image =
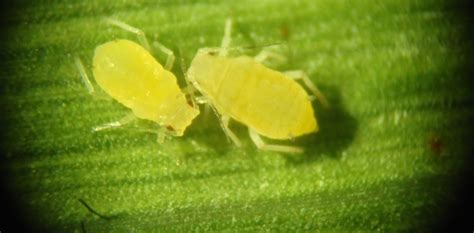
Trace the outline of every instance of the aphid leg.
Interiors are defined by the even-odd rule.
[[[129,32],[133,33],[137,35],[138,39],[142,45],[146,50],[151,51],[150,48],[150,46],[144,32],[141,30],[125,23],[124,22],[111,18],[107,17],[104,19],[106,23],[111,24]]]
[[[204,104],[203,116],[206,118],[210,115],[211,111],[211,109],[210,105],[206,104],[205,106]]]
[[[295,70],[291,71],[287,71],[283,73],[290,78],[296,80],[300,80],[300,78],[310,91],[315,95],[317,100],[321,103],[323,107],[328,108],[330,107],[329,103],[326,98],[320,91],[317,87],[309,78],[305,72],[300,70]]]
[[[212,106],[206,98],[206,101],[210,104],[207,104],[213,111],[218,119],[221,127],[226,135],[228,140],[230,138],[234,144],[238,147],[241,147],[241,143],[237,136],[228,128],[230,117],[226,116],[221,116],[213,106]]]
[[[268,49],[262,49],[254,58],[255,60],[260,63],[267,63],[271,59],[275,61],[277,61],[277,63],[283,63],[287,61],[287,57],[277,52],[272,51]]]
[[[164,142],[170,135],[167,133],[165,128],[163,127],[159,129],[158,130],[158,131],[154,133],[157,133],[157,142],[160,144],[164,143]]]
[[[204,111],[203,115],[206,117],[208,116],[211,110],[211,108],[209,102],[207,98],[203,96],[195,96],[195,101],[197,104],[201,104],[204,105]]]
[[[167,59],[164,68],[168,70],[171,70],[174,64],[175,60],[175,56],[172,50],[168,48],[162,44],[154,40],[153,45],[159,49],[164,53],[167,55]]]
[[[221,118],[222,124],[221,124],[223,129],[226,134],[233,142],[237,147],[241,147],[241,143],[237,136],[229,129],[228,124],[229,126],[230,117],[226,116],[222,116]]]
[[[87,74],[84,66],[82,62],[79,57],[75,56],[77,57],[74,58],[75,64],[80,74],[82,80],[89,94],[94,95],[95,93],[94,87],[93,86]]]
[[[289,153],[302,153],[303,149],[299,147],[281,145],[277,145],[267,144],[263,141],[259,134],[250,128],[249,129],[249,134],[251,139],[257,147],[258,148],[264,150],[280,152]]]
[[[168,132],[165,127],[161,127],[157,129],[156,128],[146,127],[134,127],[132,128],[127,128],[127,130],[129,130],[139,132],[156,134],[157,136],[157,142],[161,144],[162,143],[166,140],[165,139],[171,136],[175,136],[169,133]]]
[[[111,98],[102,92],[96,92],[91,81],[88,76],[85,68],[81,60],[78,56],[75,56],[74,59],[75,64],[77,69],[78,70],[81,77],[81,79],[83,83],[86,88],[88,93],[95,98],[100,99],[104,99],[108,100]]]
[[[194,92],[196,92],[200,93],[199,89],[200,87],[198,83],[196,82],[191,81],[188,75],[185,72],[185,78],[188,85],[187,89],[188,88],[192,90],[193,94],[191,94],[191,98],[193,98],[193,103],[201,104],[205,104],[204,107],[204,116],[208,116],[211,110],[211,106],[209,103],[208,99],[204,96],[196,96],[195,97]],[[213,111],[215,112],[217,117],[219,118],[219,116],[217,113],[217,111]],[[184,64],[183,61],[182,64]],[[196,108],[198,108],[197,105]]]
[[[195,97],[196,103],[199,104],[204,104],[204,108],[203,115],[206,117],[208,117],[211,111],[211,109],[210,104],[208,104],[209,102],[207,98],[203,96],[197,96],[199,97]]]
[[[224,57],[228,55],[228,49],[230,45],[231,41],[231,34],[232,24],[232,20],[231,18],[227,18],[224,29],[224,35],[221,44],[221,48],[219,52],[219,56]]]
[[[194,94],[196,91],[196,90],[193,86],[189,86],[189,85],[181,89],[181,90],[184,94],[189,95],[192,93]]]
[[[116,121],[108,123],[98,126],[94,127],[92,130],[95,132],[109,129],[116,128],[120,127],[129,123],[130,123],[136,119],[136,117],[133,113],[129,113],[129,114],[122,118]]]
[[[199,104],[206,104],[208,103],[208,99],[206,97],[202,96],[197,96],[199,97],[195,97],[196,102]]]
[[[121,21],[106,17],[108,18],[105,18],[106,23],[108,23],[118,27],[129,32],[133,33],[137,35],[139,41],[145,49],[151,52],[151,48],[149,43],[144,32],[141,30],[125,23]],[[172,69],[175,60],[175,56],[173,52],[162,44],[154,40],[153,45],[159,49],[164,53],[167,54],[167,58],[165,66],[164,65],[165,69],[170,70]]]
[[[181,49],[179,49],[180,55],[180,67],[186,82],[186,87],[182,89],[183,93],[184,93],[189,96],[188,102],[189,100],[193,107],[193,108],[198,109],[198,107],[196,103],[196,98],[194,94],[197,90],[192,84],[190,80],[186,71],[186,67],[184,59],[182,55],[183,54]]]

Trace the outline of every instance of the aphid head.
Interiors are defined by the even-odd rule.
[[[218,73],[222,71],[219,68],[221,63],[219,61],[223,59],[218,55],[218,51],[214,48],[203,48],[199,49],[196,55],[192,61],[190,66],[187,72],[188,77],[192,84],[202,93],[202,88],[204,88],[215,81],[213,77],[217,77]]]
[[[165,102],[167,103],[162,105],[159,111],[162,115],[159,121],[164,131],[167,135],[176,136],[182,136],[186,128],[191,124],[193,119],[199,114],[199,110],[197,107],[190,105],[184,95],[180,95],[176,98],[172,98]]]

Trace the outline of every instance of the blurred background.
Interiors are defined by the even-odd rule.
[[[443,232],[455,228],[468,232],[473,231],[471,190],[474,114],[472,88],[473,47],[471,5],[468,1],[419,0],[353,1],[342,0],[248,1],[119,1],[32,1],[2,1],[0,21],[0,66],[1,140],[0,144],[1,210],[0,232],[101,232],[276,231],[280,232],[311,231]],[[219,46],[227,17],[233,18],[232,45],[252,48],[244,53],[250,56],[256,55],[263,46],[277,44],[277,51],[286,57],[287,61],[270,65],[275,70],[305,70],[326,96],[332,109],[324,109],[316,101],[313,106],[321,131],[285,143],[305,147],[305,154],[293,155],[257,150],[248,137],[245,126],[234,122],[231,126],[243,143],[243,148],[237,148],[227,141],[214,114],[201,114],[181,137],[157,144],[155,135],[136,131],[131,127],[93,133],[92,127],[121,118],[130,111],[115,101],[92,98],[85,89],[73,61],[74,56],[80,56],[89,72],[95,47],[108,41],[121,38],[137,41],[136,35],[103,23],[104,16],[118,19],[143,30],[151,43],[158,41],[169,47],[188,65],[198,48]],[[185,84],[180,66],[177,62],[173,68],[181,87]],[[165,56],[152,46],[152,54],[164,65]],[[137,122],[134,126],[148,126],[150,122]]]

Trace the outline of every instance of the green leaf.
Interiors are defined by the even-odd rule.
[[[5,186],[14,196],[29,228],[60,232],[199,231],[382,231],[428,231],[454,195],[453,189],[456,179],[473,148],[467,141],[474,136],[469,126],[474,116],[472,91],[466,67],[472,66],[472,48],[465,39],[463,19],[455,17],[459,6],[439,0],[349,1],[345,0],[251,1],[100,1],[26,1],[12,6],[0,19],[4,29],[0,71],[3,109],[2,173],[8,175]],[[123,117],[130,111],[113,100],[97,100],[88,95],[72,59],[77,54],[90,70],[94,47],[119,37],[137,41],[135,35],[103,23],[103,17],[113,17],[144,30],[150,42],[159,41],[173,49],[188,65],[198,48],[219,46],[225,21],[230,15],[234,20],[232,45],[258,48],[277,43],[289,61],[274,68],[279,70],[304,69],[329,99],[332,109],[325,109],[314,103],[321,132],[283,143],[305,147],[303,155],[291,155],[257,150],[248,137],[245,126],[236,123],[231,125],[243,143],[243,148],[237,148],[227,141],[213,113],[201,114],[182,136],[157,145],[156,136],[126,128],[92,133],[91,128]],[[179,64],[172,70],[185,86]],[[157,60],[164,64],[165,56],[154,50]]]

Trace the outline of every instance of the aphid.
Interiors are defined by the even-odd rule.
[[[154,42],[162,52],[166,53],[168,57],[165,68],[149,53],[150,47],[144,34],[141,30],[114,19],[106,19],[107,22],[128,31],[136,34],[143,47],[132,41],[122,39],[108,42],[96,47],[93,62],[93,75],[97,83],[106,93],[119,102],[132,110],[131,114],[120,120],[99,126],[94,128],[95,131],[122,126],[137,118],[154,121],[160,125],[159,141],[164,140],[164,133],[175,136],[182,136],[185,130],[199,113],[199,109],[187,100],[185,95],[178,86],[176,77],[169,71],[172,67],[175,58],[173,52],[158,42]],[[94,89],[80,60],[76,58],[76,64],[83,80],[90,94],[94,94]]]
[[[295,80],[302,79],[304,83],[316,96],[324,106],[328,106],[327,102],[324,97],[303,71],[290,71],[282,73],[271,69],[261,64],[266,59],[275,55],[269,51],[263,50],[254,58],[246,56],[226,57],[229,51],[230,40],[231,21],[229,18],[226,22],[224,37],[220,48],[203,48],[199,49],[188,70],[187,77],[193,85],[202,95],[201,101],[209,104],[219,116],[223,130],[227,135],[238,147],[242,144],[233,132],[229,129],[228,125],[231,118],[246,125],[249,130],[250,137],[259,149],[295,153],[299,153],[303,151],[300,147],[281,145],[268,145],[261,139],[260,135],[273,139],[285,140],[318,131],[318,125],[314,115],[310,97],[306,92]]]

